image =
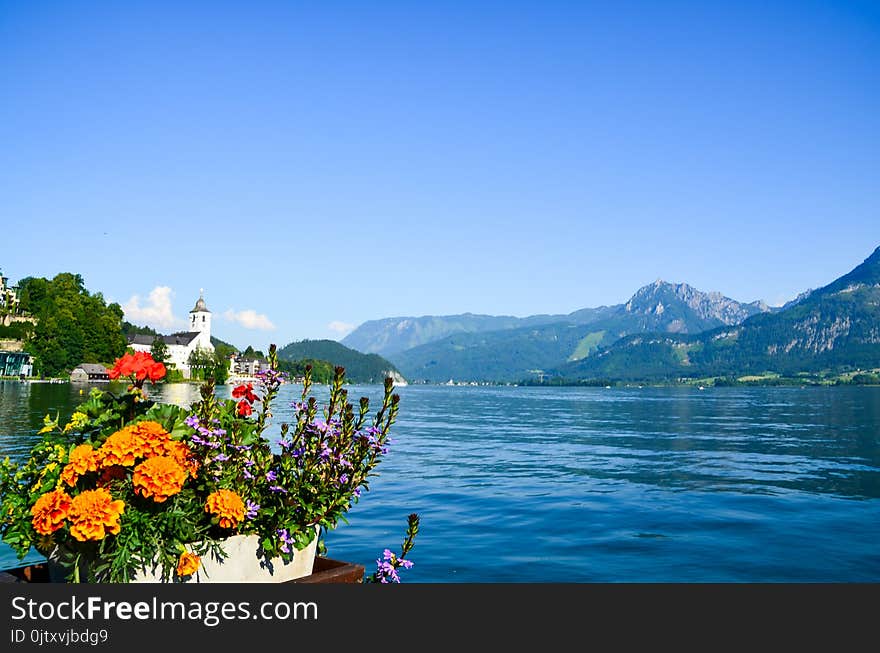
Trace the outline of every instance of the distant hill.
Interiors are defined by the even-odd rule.
[[[466,313],[457,315],[442,316],[396,317],[365,322],[341,341],[344,345],[366,353],[376,353],[386,356],[432,342],[438,341],[450,335],[494,331],[566,321],[567,315],[538,315],[522,318],[510,316],[496,316]],[[602,309],[585,309],[590,312]]]
[[[880,246],[865,261],[850,272],[822,288],[803,294],[796,303],[789,304],[778,312],[756,315],[733,327],[718,328],[696,335],[632,335],[617,342],[588,358],[560,366],[555,372],[566,378],[642,379],[759,374],[766,372],[793,374],[800,372],[835,372],[880,367]]]
[[[277,351],[279,359],[293,362],[308,359],[313,359],[330,362],[335,366],[345,367],[347,380],[354,383],[382,383],[386,377],[390,375],[400,382],[404,378],[391,362],[376,354],[363,354],[332,340],[305,340],[289,343]]]
[[[523,379],[542,371],[560,367],[566,362],[585,358],[598,349],[630,334],[660,331],[672,333],[697,333],[720,326],[736,324],[753,315],[773,310],[761,302],[741,303],[717,293],[704,293],[686,284],[675,284],[658,281],[638,290],[626,304],[582,310],[565,316],[555,316],[557,321],[524,327],[473,333],[460,333],[394,354],[388,355],[409,379],[436,382],[448,380],[508,381]]]

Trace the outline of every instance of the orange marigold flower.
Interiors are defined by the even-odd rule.
[[[73,499],[68,515],[71,522],[70,532],[73,537],[80,541],[101,540],[108,534],[118,534],[120,530],[119,520],[125,506],[124,502],[120,500],[113,500],[111,494],[105,489],[99,488],[94,490],[84,491]]]
[[[39,497],[31,509],[31,514],[33,515],[32,524],[36,532],[41,535],[49,535],[62,528],[72,502],[71,497],[62,490],[55,490]]]
[[[188,576],[197,572],[200,566],[200,556],[187,552],[183,552],[180,557],[177,567],[177,576]]]
[[[111,434],[98,450],[98,454],[101,468],[105,468],[115,465],[130,466],[134,465],[139,451],[136,451],[137,445],[134,434],[129,426]]]
[[[100,467],[109,467],[115,465],[130,466],[134,465],[137,459],[165,455],[165,445],[171,441],[170,435],[161,424],[153,421],[145,421],[126,426],[108,437],[99,450]]]
[[[145,421],[126,427],[132,431],[134,442],[134,448],[136,456],[140,457],[149,458],[155,456],[165,455],[165,445],[171,441],[170,435],[161,424],[153,421]]]
[[[70,486],[74,486],[80,475],[91,472],[97,471],[99,458],[95,449],[90,444],[83,444],[74,448],[69,457],[68,463],[64,468],[61,474],[61,479]]]
[[[229,490],[221,489],[209,495],[206,502],[205,511],[219,517],[219,525],[224,528],[235,528],[245,515],[245,506],[240,496],[234,492]]]
[[[147,498],[152,497],[154,501],[160,503],[166,500],[171,496],[180,492],[188,475],[186,470],[173,459],[166,456],[156,456],[145,461],[134,469],[133,482],[135,492]]]
[[[189,447],[186,443],[179,441],[169,440],[164,447],[163,455],[167,456],[175,460],[175,462],[186,470],[193,479],[196,478],[197,472],[199,468],[199,463],[195,453]]]

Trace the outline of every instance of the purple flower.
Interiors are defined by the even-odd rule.
[[[290,553],[290,545],[294,545],[294,539],[290,537],[289,533],[287,529],[278,529],[276,532],[280,539],[282,543],[280,550],[284,553]]]
[[[194,415],[190,415],[184,420],[186,425],[194,429],[199,426],[199,421],[198,417]]]
[[[349,477],[347,474],[344,473],[340,475],[339,480],[340,484],[344,484],[348,483]]]
[[[228,460],[229,460],[229,456],[225,454],[222,453],[215,455],[214,460],[216,462],[224,462]]]
[[[247,511],[245,515],[247,519],[254,519],[257,515],[260,508],[260,505],[250,500],[246,500],[246,507]]]
[[[385,584],[393,582],[394,583],[400,583],[400,579],[394,566],[391,562],[377,559],[377,575],[379,582]]]
[[[274,485],[273,485],[269,487],[269,490],[275,493],[287,493],[286,489],[280,486]]]
[[[270,470],[270,471],[266,473],[266,480],[270,482],[273,482],[277,480],[277,473],[274,471]]]
[[[246,468],[243,472],[244,478],[247,480],[252,480],[255,478],[253,474],[251,474]]]
[[[383,558],[376,560],[377,566],[376,577],[380,583],[400,583],[400,580],[397,569],[401,567],[408,569],[412,568],[413,564],[411,561],[397,558],[393,552],[389,549],[383,550]]]

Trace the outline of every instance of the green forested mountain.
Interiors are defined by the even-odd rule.
[[[65,373],[82,362],[109,363],[125,352],[126,340],[122,330],[123,311],[117,303],[106,304],[101,293],[90,294],[84,285],[82,277],[78,274],[62,273],[51,279],[27,277],[19,282],[19,294],[22,310],[34,316],[38,321],[25,345],[26,350],[35,355],[37,371],[49,377]]]
[[[393,364],[380,356],[375,354],[364,354],[349,348],[333,340],[304,340],[290,343],[279,349],[278,354],[279,359],[290,361],[302,361],[308,359],[331,362],[334,366],[341,366],[345,368],[347,380],[354,383],[381,383],[390,374],[399,376],[397,369]]]
[[[608,345],[629,334],[650,332],[695,333],[722,325],[736,324],[753,314],[771,310],[762,303],[743,304],[717,293],[703,293],[686,284],[674,284],[658,281],[638,290],[626,304],[598,309],[584,309],[553,323],[487,332],[457,334],[389,356],[409,379],[436,382],[448,380],[505,381],[519,380],[588,356],[600,347]]]
[[[567,378],[645,379],[759,374],[767,372],[790,374],[801,372],[835,372],[880,367],[880,246],[860,266],[823,288],[813,291],[798,302],[776,313],[757,315],[734,327],[717,328],[694,336],[666,335],[640,335],[627,337],[585,359],[558,367],[558,374]]]

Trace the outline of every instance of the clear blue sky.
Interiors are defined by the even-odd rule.
[[[880,3],[818,2],[320,2],[0,2],[0,270],[13,279],[78,271],[89,289],[128,306],[133,317],[154,314],[157,326],[186,316],[201,289],[217,319],[213,333],[240,346],[339,336],[338,329],[380,317],[467,312],[523,315],[623,302],[640,286],[662,277],[744,300],[785,301],[807,287],[821,286],[861,262],[880,242]]]

